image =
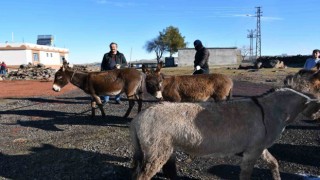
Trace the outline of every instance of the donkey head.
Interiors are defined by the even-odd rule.
[[[319,92],[320,90],[320,72],[319,70],[314,73],[312,75],[310,79],[310,81],[315,91]]]
[[[320,110],[319,112],[320,108],[320,101],[317,99],[313,99],[309,100],[306,104],[306,106],[307,106],[302,113],[305,116],[312,119],[318,119],[320,115],[319,116]]]
[[[157,66],[156,70],[154,72],[153,70],[148,68],[144,65],[142,66],[142,70],[146,75],[146,81],[145,79],[146,84],[146,88],[148,92],[149,93],[154,96],[158,99],[162,99],[162,83],[164,78],[160,71],[161,71],[162,66],[162,62],[160,62]]]
[[[275,98],[274,99],[278,106],[280,105],[285,111],[288,118],[286,120],[286,125],[294,120],[295,120],[299,113],[303,114],[305,116],[308,118],[312,118],[312,115],[317,112],[320,108],[320,103],[318,99],[315,99],[313,94],[307,93],[302,93],[298,91],[288,88],[283,88],[278,90],[279,91],[283,91],[278,95],[281,95]]]
[[[69,63],[67,63],[67,62],[63,57],[63,64],[61,68],[55,73],[55,76],[53,86],[53,90],[57,92],[59,92],[64,86],[68,84],[69,80],[68,81],[67,75],[65,71],[67,71],[65,70],[71,67],[69,67]]]
[[[318,98],[320,98],[320,72],[315,70],[305,70],[303,69],[296,73],[297,74],[287,76],[284,81],[284,85],[287,87],[289,87],[299,91],[302,92],[311,94],[317,97]]]

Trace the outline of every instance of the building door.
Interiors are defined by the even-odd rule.
[[[37,53],[33,53],[33,64],[38,64],[39,62],[39,54]]]

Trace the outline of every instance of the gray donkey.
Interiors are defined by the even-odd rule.
[[[178,149],[195,156],[201,156],[213,154],[224,155],[242,155],[240,179],[250,179],[254,165],[259,156],[267,163],[271,170],[274,179],[280,179],[279,167],[276,159],[267,150],[280,135],[284,128],[298,116],[301,111],[304,115],[308,116],[319,109],[319,104],[317,100],[312,99],[301,93],[288,88],[283,88],[274,90],[258,97],[234,100],[216,103],[209,102],[199,103],[172,103],[166,102],[151,107],[136,116],[131,123],[130,130],[134,148],[134,152],[133,163],[134,167],[133,179],[150,179],[163,168],[163,173],[171,179],[177,178],[176,166],[173,151]]]

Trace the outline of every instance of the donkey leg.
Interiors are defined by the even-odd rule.
[[[170,158],[169,159],[163,167],[163,172],[166,177],[170,179],[177,179],[177,175],[176,162],[176,157],[174,153],[170,156]]]
[[[98,104],[98,106],[100,110],[103,117],[105,117],[106,116],[104,111],[103,106],[102,104]]]
[[[93,99],[91,102],[91,116],[94,117],[95,117],[95,111],[96,103]]]
[[[138,174],[139,174],[141,170],[141,166],[143,162],[143,155],[141,151],[141,149],[137,150],[135,150],[133,158],[133,162],[132,163],[133,166],[132,171],[133,169],[132,175],[132,179],[138,179]]]
[[[245,152],[243,155],[242,161],[240,167],[241,167],[240,178],[238,179],[243,180],[250,180],[254,165],[256,161],[259,157],[261,155],[261,151],[255,151],[253,152]]]
[[[166,140],[163,140],[159,142],[159,144],[151,146],[144,150],[144,155],[143,164],[141,170],[138,174],[137,179],[142,180],[151,179],[156,173],[160,171],[163,166],[169,159],[173,151],[173,148],[170,142]]]
[[[134,100],[130,99],[129,100],[129,106],[126,113],[125,113],[124,117],[127,118],[129,115],[135,103]]]
[[[182,100],[180,95],[178,91],[176,90],[171,91],[173,92],[168,92],[172,94],[170,100],[174,102],[181,102],[181,100]]]
[[[92,103],[92,108],[95,108],[95,104],[97,103],[103,117],[105,117],[105,113],[103,107],[100,97],[96,95],[95,96],[94,94],[93,99],[92,101],[95,101],[94,104]],[[95,116],[95,111],[94,114]],[[93,112],[92,113],[93,115]]]
[[[275,180],[279,180],[281,179],[279,171],[279,166],[277,161],[267,149],[265,149],[262,153],[261,158],[262,156],[262,158],[268,165],[268,166],[270,169],[272,173],[273,179]]]

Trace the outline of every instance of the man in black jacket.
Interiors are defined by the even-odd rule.
[[[123,67],[127,67],[127,62],[125,56],[116,49],[118,49],[118,45],[114,42],[113,42],[108,46],[110,47],[110,51],[109,52],[104,54],[101,65],[101,71],[103,71],[115,69],[119,69]],[[116,103],[119,104],[121,103],[120,98],[120,94],[115,96]],[[104,96],[104,100],[103,104],[106,104],[109,100],[109,96]]]
[[[193,74],[209,74],[209,69],[208,62],[210,54],[208,50],[203,46],[201,41],[199,40],[195,40],[194,42],[194,46],[196,51],[194,63],[194,70],[195,70]]]

